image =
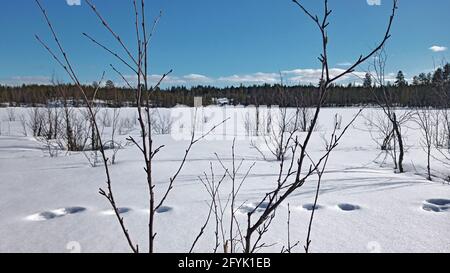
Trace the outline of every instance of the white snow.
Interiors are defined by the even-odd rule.
[[[450,172],[438,161],[433,159],[432,166],[435,181],[430,182],[425,179],[426,156],[420,145],[420,133],[415,125],[411,124],[405,129],[407,149],[404,174],[395,174],[390,161],[382,166],[373,160],[381,153],[365,128],[364,119],[358,118],[332,154],[322,185],[312,233],[311,252],[450,252],[450,187],[443,180]],[[9,121],[4,107],[0,109],[0,252],[70,252],[75,242],[82,252],[128,252],[129,248],[108,202],[98,192],[99,187],[106,187],[103,167],[92,168],[82,153],[60,152],[58,157],[49,157],[40,143],[30,136],[24,136],[20,121]],[[224,174],[213,153],[218,154],[225,164],[231,164],[231,142],[236,138],[236,159],[245,159],[240,175],[244,175],[247,167],[256,162],[238,197],[237,204],[243,204],[238,213],[239,220],[246,222],[246,212],[254,208],[265,194],[276,185],[279,163],[273,160],[265,161],[250,144],[250,137],[245,135],[243,119],[253,108],[235,107],[206,107],[197,112],[198,123],[196,129],[204,132],[225,118],[232,118],[194,147],[166,202],[156,215],[156,252],[187,252],[207,216],[209,196],[198,178],[208,171],[211,161],[217,176]],[[141,156],[136,147],[128,146],[117,154],[117,164],[111,166],[112,182],[118,205],[133,240],[145,251],[148,241],[148,194]],[[287,203],[291,209],[291,241],[300,241],[302,245],[294,250],[302,252],[316,185],[316,177],[312,177],[277,210],[276,217],[263,241],[272,246],[262,251],[279,252],[287,242]],[[178,107],[171,110],[162,109],[161,113],[172,116],[174,121],[172,134],[155,136],[155,147],[166,145],[155,158],[154,173],[157,197],[167,188],[170,176],[175,172],[189,143],[189,133],[194,109]],[[313,137],[309,152],[314,159],[324,153],[323,136],[329,136],[335,113],[341,114],[345,125],[359,109],[355,108],[325,108],[319,118],[319,126]],[[196,252],[210,252],[214,246],[214,229],[212,221],[195,249]],[[135,128],[117,137],[123,141],[130,134],[138,138],[140,132]],[[122,109],[121,116],[136,117],[134,109]],[[26,108],[16,108],[17,117],[27,112]],[[365,113],[379,111],[375,109],[364,109]],[[230,181],[225,180],[226,188]]]

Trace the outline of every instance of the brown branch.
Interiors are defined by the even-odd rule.
[[[138,72],[126,61],[116,53],[107,47],[96,40],[92,37],[86,33],[82,33],[82,34],[94,43],[112,55],[129,68],[135,73],[137,74]]]
[[[127,86],[131,89],[133,89],[133,88],[130,83],[121,72],[120,72],[111,64],[110,63],[111,68],[123,79]]]
[[[217,208],[216,201],[219,191],[219,189],[226,176],[225,173],[222,177],[218,182],[216,185],[215,180],[215,178],[212,166],[212,163],[210,163],[211,167],[210,166],[211,172],[211,182],[210,182],[208,177],[205,172],[205,178],[207,182],[205,182],[200,176],[199,179],[202,183],[206,189],[212,199],[210,204],[208,214],[206,219],[205,222],[201,228],[199,233],[195,239],[188,253],[192,253],[193,250],[198,241],[201,237],[203,235],[204,231],[208,224],[212,214],[214,210],[215,211],[215,215],[217,215]],[[218,245],[217,241],[217,236],[218,234],[216,232],[216,240],[215,249],[217,249]],[[216,220],[217,222],[217,217]]]
[[[132,55],[130,51],[126,46],[120,37],[120,36],[115,33],[112,29],[107,22],[98,11],[95,5],[92,4],[91,0],[85,0],[85,1],[88,5],[90,7],[106,29],[108,30],[119,43],[136,66],[139,66],[138,63]]]

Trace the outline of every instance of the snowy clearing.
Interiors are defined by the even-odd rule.
[[[433,182],[426,181],[426,155],[420,143],[421,135],[416,125],[412,123],[405,127],[406,145],[405,166],[406,174],[396,174],[389,157],[383,163],[383,157],[367,128],[366,119],[360,116],[341,141],[333,153],[323,179],[312,234],[311,252],[450,252],[450,187],[445,180],[450,174],[444,164],[434,158],[432,164]],[[109,204],[97,191],[106,184],[103,167],[92,167],[82,152],[58,151],[57,156],[51,157],[41,141],[37,141],[29,132],[25,135],[21,115],[26,119],[31,108],[15,108],[15,120],[10,120],[6,108],[0,108],[0,252],[129,252],[129,248]],[[157,234],[155,252],[187,252],[207,217],[210,197],[197,177],[209,172],[211,161],[217,177],[224,173],[216,158],[215,153],[227,164],[231,164],[231,144],[236,137],[236,160],[245,159],[239,176],[244,176],[247,168],[256,163],[242,187],[236,203],[241,204],[237,214],[238,220],[245,224],[247,212],[253,209],[276,182],[279,163],[269,157],[266,161],[250,143],[255,142],[262,147],[260,138],[246,135],[245,116],[253,116],[254,107],[205,107],[197,111],[196,129],[200,134],[226,118],[231,118],[194,147],[164,206],[157,211],[155,226]],[[135,146],[125,145],[128,135],[139,137],[134,109],[123,108],[119,114],[125,124],[116,138],[126,147],[118,151],[115,164],[110,167],[111,175],[118,206],[133,239],[145,250],[148,243],[148,205],[147,186],[141,156]],[[157,193],[165,190],[189,143],[189,134],[195,110],[191,108],[178,107],[173,109],[158,109],[161,114],[171,116],[172,133],[154,136],[155,146],[166,145],[154,160],[154,175]],[[302,252],[316,186],[314,175],[277,210],[274,222],[263,240],[270,246],[261,251],[278,252],[287,244],[287,203],[291,211],[291,241],[301,243],[294,251]],[[308,151],[312,158],[322,155],[336,112],[342,117],[342,124],[348,123],[358,108],[324,108],[319,118],[319,122]],[[214,246],[214,228],[211,222],[195,248],[194,252],[211,252]],[[365,108],[362,114],[366,117],[381,110]],[[103,134],[108,135],[110,127],[104,126]]]

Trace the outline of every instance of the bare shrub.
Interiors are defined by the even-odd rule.
[[[108,108],[107,108],[102,111],[101,110],[101,115],[100,119],[102,126],[107,128],[112,127],[112,119],[110,115],[109,110]]]
[[[9,121],[12,122],[16,121],[16,109],[12,107],[7,107],[6,110],[8,118]]]
[[[254,106],[256,107],[249,107],[243,118],[243,124],[246,136],[258,136],[265,133],[262,127],[261,126],[261,121],[262,117],[260,111],[260,107],[258,106]]]
[[[414,121],[419,125],[420,130],[422,134],[421,145],[426,153],[427,157],[427,178],[430,182],[432,180],[431,173],[431,153],[434,136],[433,127],[432,110],[425,108],[421,109],[417,109],[414,117]]]
[[[22,133],[24,137],[28,136],[27,127],[27,123],[26,116],[23,114],[22,113],[19,117],[20,125],[21,123]]]
[[[85,121],[88,125],[89,135],[89,149],[93,151],[97,151],[101,148],[100,147],[99,139],[97,134],[98,134],[102,135],[103,133],[104,128],[102,123],[97,121],[100,110],[100,109],[93,104],[92,106],[92,110],[93,116],[91,116],[90,111],[91,110],[85,109],[81,110],[81,113]],[[95,127],[95,123],[100,124],[98,133]]]
[[[252,140],[251,145],[254,148],[267,160],[266,154],[263,152],[266,150],[278,161],[283,160],[288,152],[294,144],[294,136],[299,132],[305,132],[309,130],[311,126],[312,110],[309,108],[302,106],[302,102],[297,102],[297,108],[292,109],[287,107],[289,104],[286,88],[283,84],[283,79],[280,74],[281,84],[277,86],[278,92],[277,96],[278,106],[275,111],[272,106],[268,112],[265,133],[259,138],[259,142],[263,142],[262,146]],[[315,125],[311,130],[314,130]]]
[[[91,167],[95,168],[96,167],[100,164],[102,163],[102,161],[100,153],[98,150],[89,150],[87,151],[82,151],[82,153],[86,159],[89,163]]]
[[[449,147],[448,146],[449,142],[448,141],[448,127],[446,115],[447,115],[446,110],[447,109],[435,109],[431,111],[432,124],[433,142],[434,147],[439,148]]]
[[[300,92],[296,94],[294,94],[294,98],[297,111],[298,119],[298,128],[300,132],[306,132],[308,131],[312,121],[314,114],[314,109],[310,107],[309,106],[305,96],[305,92]],[[291,102],[286,98],[290,96],[281,96],[283,97],[279,98],[285,104],[287,104]]]
[[[120,108],[114,108],[113,110],[113,114],[111,127],[111,140],[114,146],[115,141],[115,137],[119,128],[120,119],[120,115],[121,111]]]
[[[299,108],[293,113],[289,113],[288,108],[284,107],[278,107],[277,112],[274,116],[271,110],[270,127],[267,131],[268,133],[258,138],[260,145],[252,140],[251,145],[254,148],[260,153],[265,160],[267,160],[267,156],[264,152],[266,149],[278,162],[284,159],[287,153],[292,146],[294,141],[294,135],[299,131]]]
[[[51,157],[57,157],[64,148],[64,146],[60,138],[61,134],[59,109],[48,106],[45,108],[34,108],[29,110],[29,119],[28,124],[29,128],[33,131],[33,135],[36,140],[43,145],[43,151]],[[24,133],[26,134],[26,125],[25,117],[20,117],[24,120],[22,120],[22,126],[24,126]]]
[[[172,126],[174,122],[173,118],[171,117],[170,113],[161,113],[161,109],[156,109],[152,111],[150,112],[152,112],[150,116],[152,132],[157,135],[161,135],[170,134],[172,131]]]
[[[381,155],[385,155],[381,162],[381,166],[383,166],[387,158],[387,157],[391,157],[394,164],[397,164],[396,155],[394,151],[395,143],[395,139],[393,133],[392,124],[385,114],[380,112],[376,111],[362,116],[365,120],[364,124],[368,131],[372,140],[382,152],[376,157],[375,162]]]
[[[118,131],[120,135],[126,135],[128,134],[134,129],[135,125],[132,119],[128,117],[123,117],[125,118],[120,118],[118,124]]]
[[[58,156],[62,150],[62,146],[60,142],[56,139],[49,139],[45,137],[37,137],[36,140],[41,143],[43,147],[43,151],[51,157],[58,157]]]
[[[30,130],[31,130],[32,134],[34,137],[38,137],[42,136],[43,127],[43,123],[44,117],[42,112],[40,108],[34,107],[36,108],[30,108],[27,112],[28,117],[27,120],[27,125]]]
[[[202,235],[211,218],[214,217],[215,229],[214,233],[215,237],[213,252],[216,253],[221,245],[224,253],[235,253],[244,250],[244,234],[237,218],[236,214],[245,204],[237,204],[237,198],[243,185],[256,163],[253,163],[245,170],[243,176],[238,173],[242,170],[244,163],[244,159],[237,161],[235,151],[235,140],[234,138],[231,150],[231,162],[230,166],[226,166],[223,160],[216,154],[217,161],[224,173],[217,179],[214,173],[213,163],[210,163],[210,176],[205,172],[203,177],[198,177],[208,193],[211,199],[208,205],[209,209],[205,222],[202,226],[191,247],[189,252],[192,252],[196,244]],[[229,183],[227,192],[223,193],[222,187]],[[225,213],[229,211],[229,218],[225,220]]]
[[[43,136],[47,139],[57,139],[60,128],[59,129],[60,118],[58,109],[47,106],[44,110],[42,114],[43,114],[42,119],[43,119],[42,130],[42,136]]]
[[[394,157],[394,168],[400,173],[404,172],[403,164],[405,152],[405,137],[402,131],[403,125],[411,119],[413,112],[408,110],[401,112],[399,111],[394,103],[394,99],[397,94],[395,94],[395,90],[386,84],[385,74],[385,70],[387,59],[387,55],[383,46],[380,51],[376,52],[372,67],[374,71],[374,75],[370,76],[376,81],[376,86],[371,87],[371,91],[374,96],[377,103],[390,122],[392,127],[392,133],[390,133],[394,142],[393,159]]]

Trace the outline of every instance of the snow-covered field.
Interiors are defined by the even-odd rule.
[[[413,122],[405,129],[407,149],[404,174],[395,174],[390,159],[381,165],[380,151],[367,130],[366,119],[359,117],[332,154],[325,174],[312,233],[311,252],[450,252],[450,186],[442,179],[450,174],[443,164],[433,159],[432,166],[435,181],[430,182],[425,179],[426,156],[420,144],[421,134]],[[106,184],[103,167],[91,167],[83,153],[61,151],[57,157],[50,157],[40,142],[29,135],[24,137],[23,127],[19,117],[30,110],[25,108],[15,109],[16,121],[9,121],[6,108],[0,108],[0,252],[128,252],[129,248],[109,204],[97,191]],[[224,164],[231,165],[231,143],[236,138],[236,160],[246,159],[239,175],[244,175],[247,168],[256,162],[241,190],[236,203],[244,204],[238,213],[239,220],[246,222],[246,209],[259,200],[276,185],[279,163],[273,160],[266,160],[250,145],[251,139],[244,131],[246,113],[253,117],[252,108],[234,107],[207,107],[197,111],[197,131],[204,131],[227,117],[231,119],[194,147],[163,208],[158,212],[155,225],[157,234],[155,252],[187,252],[207,217],[209,196],[198,178],[208,171],[212,161],[216,175],[221,176],[223,171],[214,153],[223,159]],[[128,146],[117,153],[117,163],[111,166],[111,175],[116,198],[132,238],[144,252],[147,246],[148,210],[147,187],[141,156],[136,147]],[[263,239],[270,247],[261,251],[278,252],[287,244],[287,203],[291,210],[291,240],[302,244],[293,251],[303,251],[310,211],[316,185],[316,177],[312,177],[277,210],[275,221]],[[155,136],[155,146],[166,145],[155,158],[154,173],[157,194],[165,190],[189,143],[190,121],[194,111],[190,108],[179,107],[171,110],[161,109],[161,113],[173,116],[172,133]],[[314,158],[324,153],[324,136],[328,137],[334,123],[334,114],[339,113],[343,118],[342,124],[346,124],[359,109],[355,108],[338,109],[326,108],[321,113],[317,130],[309,147],[309,154]],[[214,246],[214,226],[211,222],[196,247],[195,252],[210,252]],[[128,135],[139,137],[139,131],[136,127],[117,135],[118,139],[124,143]],[[135,109],[121,109],[121,116],[135,120]],[[379,109],[365,109],[363,114],[368,117]]]

